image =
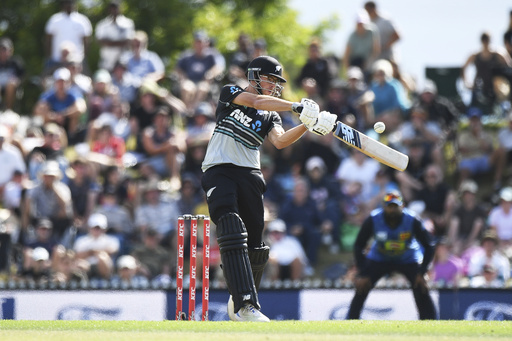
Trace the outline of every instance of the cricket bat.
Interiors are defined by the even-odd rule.
[[[333,129],[333,135],[340,140],[349,146],[354,148],[360,151],[366,155],[390,167],[403,172],[407,167],[409,160],[408,156],[371,138],[355,129],[343,123],[338,121]]]

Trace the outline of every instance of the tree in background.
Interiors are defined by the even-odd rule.
[[[251,1],[247,0],[154,0],[150,1],[124,0],[121,5],[123,14],[134,20],[136,29],[145,31],[149,37],[149,48],[161,56],[168,70],[172,70],[180,53],[191,45],[192,33],[199,29],[205,30],[210,36],[215,38],[217,49],[226,56],[235,50],[238,36],[242,31],[254,39],[263,38],[267,41],[269,53],[278,57],[283,63],[289,79],[293,78],[307,58],[307,46],[313,36],[324,37],[326,31],[335,28],[337,21],[335,16],[316,27],[312,28],[300,25],[297,20],[297,12],[287,7],[288,0]],[[3,0],[0,6],[0,37],[7,36],[13,40],[16,54],[22,57],[25,63],[28,77],[24,82],[25,93],[20,113],[29,114],[40,92],[37,86],[37,77],[41,74],[44,62],[44,50],[43,46],[45,25],[50,16],[60,10],[59,0]],[[98,21],[105,17],[109,1],[95,0],[82,0],[77,2],[79,12],[87,16],[95,28]],[[92,72],[97,69],[99,56],[99,45],[92,39],[87,62]]]

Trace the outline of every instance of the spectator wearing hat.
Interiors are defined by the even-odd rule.
[[[209,38],[205,31],[196,31],[193,35],[192,49],[185,51],[179,58],[175,69],[175,73],[179,79],[180,89],[180,97],[186,105],[188,111],[192,112],[198,103],[206,100],[217,77],[221,75],[223,70],[222,66],[218,64],[214,56],[209,49]]]
[[[149,228],[142,234],[142,243],[135,248],[131,254],[136,259],[139,264],[139,269],[140,273],[150,280],[154,280],[156,278],[170,278],[172,266],[175,262],[173,261],[175,253],[175,247],[172,243],[172,248],[168,250],[160,245],[161,239],[160,235],[156,230]]]
[[[323,219],[321,224],[321,228],[323,243],[329,246],[332,253],[336,253],[339,248],[339,239],[340,235],[339,227],[342,219],[339,208],[341,196],[339,186],[333,176],[327,172],[327,167],[323,159],[318,156],[314,156],[307,159],[305,167],[306,173],[306,177],[309,183],[310,188],[309,195],[312,200],[316,203],[317,209]]]
[[[78,132],[79,127],[78,125],[80,116],[85,113],[87,106],[83,97],[70,89],[70,71],[66,68],[59,68],[54,72],[53,77],[55,82],[52,88],[41,95],[34,109],[34,115],[39,116],[43,119],[45,123],[53,122],[64,128],[68,135],[68,140]]]
[[[279,218],[268,223],[267,228],[267,238],[270,248],[268,267],[269,280],[299,280],[303,278],[305,274],[305,270],[308,265],[308,260],[301,244],[296,238],[287,234],[287,230],[285,222]]]
[[[443,132],[444,137],[452,139],[457,129],[459,120],[460,112],[455,106],[454,103],[445,97],[439,95],[436,84],[431,79],[426,79],[415,102],[413,103],[413,107],[421,107],[428,113],[428,121],[431,122],[436,123]]]
[[[45,40],[45,49],[48,60],[46,67],[51,68],[60,61],[60,45],[65,42],[71,42],[76,48],[74,54],[79,62],[83,62],[87,54],[90,36],[92,35],[92,26],[90,21],[87,17],[76,10],[76,0],[60,0],[61,11],[52,15],[46,23],[45,28],[46,37]]]
[[[26,253],[23,262],[23,268],[20,276],[28,280],[32,280],[36,282],[46,282],[50,279],[51,275],[51,261],[49,256],[49,252],[43,247],[36,247],[36,248]]]
[[[12,109],[15,103],[17,90],[24,76],[25,72],[24,64],[21,58],[13,55],[14,47],[11,39],[4,37],[0,39],[0,90],[1,106],[5,109]]]
[[[126,52],[121,55],[120,60],[126,65],[127,69],[134,77],[138,78],[141,82],[145,79],[150,79],[154,81],[158,81],[164,77],[165,73],[165,67],[159,55],[152,51],[148,50],[148,36],[146,32],[139,30],[135,32],[131,42],[131,50]]]
[[[100,53],[99,68],[111,71],[116,63],[124,52],[129,50],[131,40],[135,33],[135,26],[133,20],[123,15],[121,11],[121,1],[117,0],[109,1],[107,9],[108,16],[98,22],[95,28],[95,37],[100,46]]]
[[[488,223],[491,230],[495,231],[500,241],[502,247],[507,249],[512,246],[512,187],[505,187],[500,190],[499,195],[499,204],[492,209],[489,214],[488,219]]]
[[[120,241],[114,236],[106,234],[108,226],[107,219],[105,215],[98,213],[92,213],[87,222],[89,229],[87,234],[77,238],[74,247],[76,253],[78,258],[86,260],[90,268],[88,274],[89,278],[95,278],[110,279],[114,269],[114,264],[113,260],[120,248]]]
[[[119,102],[119,93],[117,88],[112,85],[112,79],[108,70],[100,69],[94,73],[93,80],[93,88],[92,93],[87,97],[88,117],[88,121],[91,122],[95,121],[102,113],[111,113],[113,104]]]
[[[482,111],[476,107],[469,107],[467,114],[469,125],[468,129],[461,132],[457,138],[458,152],[460,158],[458,166],[459,183],[471,177],[482,174],[494,173],[494,188],[498,190],[501,184],[504,159],[502,153],[498,153],[498,149],[494,147],[494,142],[492,134],[485,129],[481,121]]]
[[[138,274],[138,270],[139,266],[136,259],[130,255],[124,255],[119,257],[116,263],[117,272],[112,278],[110,283],[114,286],[121,286],[121,288],[128,287],[136,288],[147,287],[149,283],[146,277]]]
[[[468,276],[472,279],[470,283],[481,282],[488,283],[497,280],[493,285],[503,286],[506,281],[510,278],[510,263],[507,257],[503,255],[499,248],[499,238],[495,231],[489,229],[483,236],[481,240],[481,250],[472,255],[469,262],[468,271]],[[473,279],[479,276],[484,276],[485,281]],[[485,273],[486,271],[490,273],[487,276]]]
[[[135,208],[135,227],[138,232],[142,233],[151,228],[157,231],[164,244],[169,243],[172,239],[175,233],[177,225],[177,219],[180,214],[178,205],[175,199],[164,194],[161,190],[162,188],[158,181],[150,180],[141,186],[142,197],[140,205]]]
[[[39,174],[41,180],[36,186],[29,190],[27,197],[25,201],[23,210],[24,226],[28,226],[30,221],[36,221],[42,218],[47,218],[52,221],[54,234],[58,241],[65,235],[72,223],[73,212],[71,192],[69,188],[65,183],[61,181],[62,173],[57,162],[53,160],[45,162]]]
[[[31,242],[27,235],[24,239],[28,241],[25,245],[24,252],[26,260],[36,248],[41,247],[45,249],[51,257],[56,247],[60,245],[54,237],[52,232],[53,226],[52,221],[46,218],[40,218],[36,223],[34,227],[34,238]]]
[[[487,211],[483,206],[478,196],[478,186],[476,182],[472,180],[465,180],[459,187],[459,199],[453,215],[450,220],[450,224],[448,234],[449,240],[452,245],[452,250],[455,254],[460,256],[468,249],[473,247],[480,239],[485,226],[485,222],[487,218]]]

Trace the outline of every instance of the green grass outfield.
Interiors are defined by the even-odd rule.
[[[512,322],[504,321],[365,321],[273,321],[268,323],[204,322],[174,321],[155,322],[151,321],[22,321],[2,320],[0,324],[0,340],[4,341],[13,340],[62,341],[85,340],[149,340],[153,341],[164,340],[220,340],[225,341],[258,340],[262,341],[271,340],[319,340],[323,341],[334,340],[376,340],[380,341],[399,340],[512,340]]]

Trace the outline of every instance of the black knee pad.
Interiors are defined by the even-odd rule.
[[[248,253],[247,242],[247,232],[241,218],[235,213],[228,213],[219,218],[217,226],[217,239],[221,256],[222,267],[228,288],[233,298],[235,313],[243,306],[244,300],[251,303],[260,310],[260,308]]]
[[[269,258],[269,252],[270,248],[264,245],[257,248],[248,248],[248,254],[251,265],[254,280],[257,291],[259,288],[260,284],[264,271],[264,270]]]

